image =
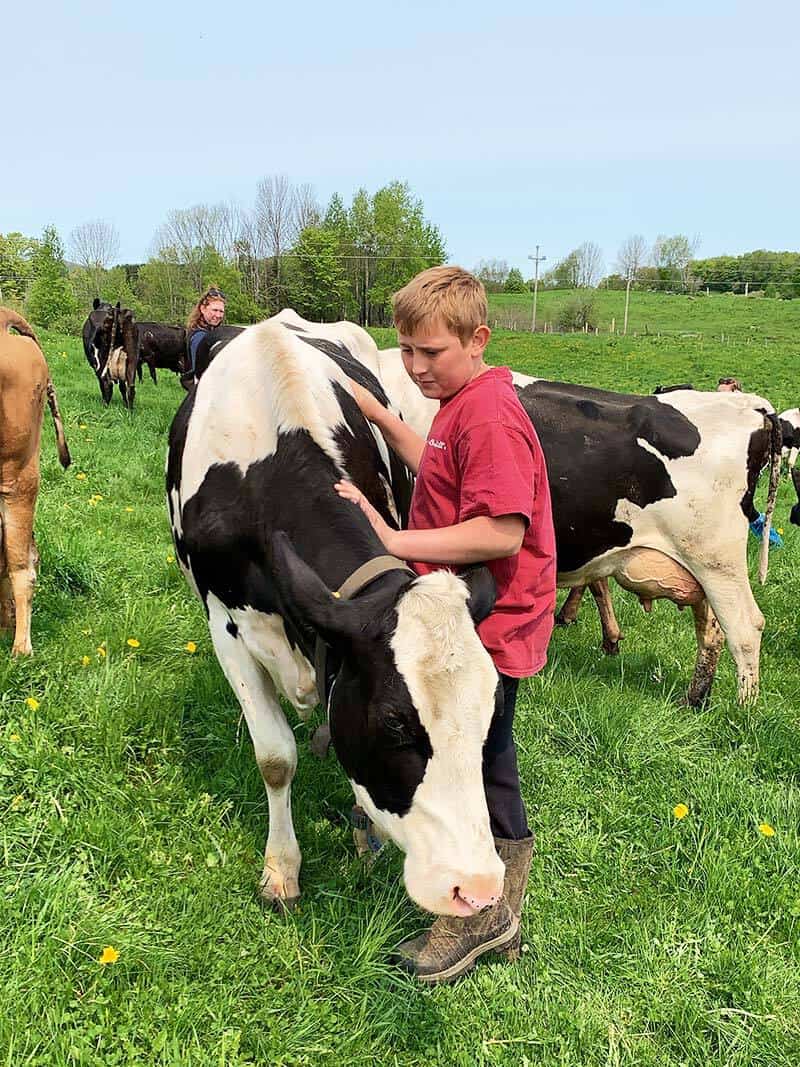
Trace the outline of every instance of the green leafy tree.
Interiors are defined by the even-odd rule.
[[[34,261],[39,246],[39,242],[18,232],[11,232],[5,235],[0,234],[0,304],[18,303],[23,300],[33,277]]]
[[[295,246],[291,290],[291,303],[301,315],[312,320],[333,321],[347,317],[352,307],[352,300],[350,283],[344,263],[339,253],[340,244],[336,232],[323,226],[311,226],[302,231]]]
[[[75,333],[79,324],[80,310],[69,283],[62,244],[56,228],[51,226],[44,230],[41,242],[34,255],[33,264],[34,279],[27,296],[26,305],[26,314],[37,326]]]
[[[528,291],[528,287],[520,271],[516,268],[511,268],[503,286],[503,291],[507,293],[524,293]]]

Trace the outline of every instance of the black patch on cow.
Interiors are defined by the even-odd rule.
[[[338,758],[348,777],[365,788],[378,808],[402,817],[410,809],[414,794],[424,777],[428,761],[434,755],[430,738],[420,719],[404,681],[393,665],[394,659],[386,635],[396,627],[396,615],[392,610],[391,617],[384,619],[375,637],[356,642],[345,658],[331,695],[330,708],[331,738]]]
[[[307,332],[306,327],[300,326],[286,322],[282,322],[282,324],[286,329],[294,331],[298,333],[303,333]]]
[[[199,341],[195,355],[195,378],[199,379],[205,372],[212,361],[227,344],[242,332],[246,327],[223,325],[208,331],[204,337]]]
[[[690,383],[683,383],[685,384],[669,385],[660,385],[655,388],[652,395],[661,395],[677,391],[694,391],[694,386]]]
[[[754,504],[754,498],[760,473],[769,462],[770,458],[770,450],[771,430],[770,426],[765,426],[751,433],[748,448],[746,473],[747,481],[747,487],[740,502],[741,509],[750,523],[758,518],[759,513]]]
[[[618,501],[626,499],[642,508],[677,494],[663,461],[637,443],[640,438],[669,459],[693,455],[700,444],[700,434],[692,422],[673,407],[652,397],[622,394],[571,384],[539,380],[517,391],[541,441],[547,464],[557,543],[557,565],[559,573],[571,573],[603,553],[631,542],[632,526],[614,519]]]
[[[226,624],[226,630],[235,640],[238,636],[238,627],[236,623],[230,618]]]
[[[185,328],[146,321],[147,322],[136,322],[134,328],[139,362],[147,365],[154,382],[156,379],[155,369],[165,369],[180,374],[188,370],[188,365]]]
[[[193,391],[187,394],[177,412],[170,427],[166,473],[166,492],[169,517],[177,556],[185,567],[188,567],[188,553],[184,537],[178,535],[176,518],[174,511],[173,489],[180,496],[182,464],[188,426],[195,402],[195,393]]]

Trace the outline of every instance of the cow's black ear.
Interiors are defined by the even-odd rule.
[[[287,534],[279,530],[274,535],[271,541],[273,574],[286,610],[292,615],[308,623],[329,644],[335,647],[345,642],[360,629],[360,615],[353,604],[338,599],[313,570],[296,553]]]
[[[93,308],[94,310],[98,309],[101,303],[101,301],[99,297],[95,297],[94,301],[93,302]]]
[[[467,607],[476,626],[487,617],[493,609],[497,596],[495,581],[490,571],[484,566],[476,566],[467,569],[460,575],[467,585],[470,593]]]

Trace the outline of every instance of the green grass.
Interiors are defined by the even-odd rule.
[[[421,989],[386,963],[391,946],[425,921],[401,889],[399,854],[387,848],[370,872],[357,862],[341,813],[350,807],[349,787],[333,759],[321,764],[308,753],[309,726],[295,723],[300,758],[294,793],[295,823],[304,857],[302,907],[288,918],[263,911],[255,900],[268,808],[238,707],[213,656],[202,611],[174,565],[162,493],[166,431],[182,394],[173,378],[141,385],[133,418],[115,402],[105,411],[77,341],[53,336],[44,341],[76,463],[62,474],[46,425],[37,529],[42,562],[33,623],[34,658],[13,662],[1,648],[2,724],[0,728],[0,1062],[6,1067],[70,1065],[565,1064],[574,1065],[796,1065],[800,1057],[800,845],[800,671],[797,603],[800,532],[785,523],[790,491],[782,486],[778,517],[787,545],[771,554],[769,583],[755,592],[767,618],[762,657],[762,695],[753,707],[737,707],[732,662],[725,653],[710,705],[699,712],[678,706],[695,657],[691,618],[660,602],[647,618],[632,598],[614,594],[625,638],[619,658],[600,655],[598,617],[588,604],[573,628],[554,634],[548,668],[521,690],[518,736],[524,791],[537,843],[524,921],[525,954],[515,967],[487,962],[455,987]],[[737,374],[781,408],[797,402],[793,347],[788,343],[527,336],[496,332],[491,357],[539,375],[649,391],[658,382],[689,380],[706,386],[724,372]],[[97,961],[106,944],[119,950],[119,961],[103,968]],[[690,808],[681,822],[671,812],[678,802]],[[776,828],[772,839],[758,832],[763,821]]]
[[[675,295],[633,291],[630,297],[628,335],[668,333],[675,335],[702,334],[704,338],[724,343],[723,338],[754,341],[772,340],[793,341],[800,328],[800,300],[788,301],[720,294]],[[531,327],[533,295],[527,294],[491,294],[489,298],[489,318],[491,326],[526,331]],[[597,290],[592,293],[597,313],[597,323],[600,333],[609,333],[614,319],[616,332],[622,334],[625,292]],[[546,323],[556,328],[560,308],[575,296],[574,291],[560,290],[539,290],[537,302],[537,328],[541,331]]]

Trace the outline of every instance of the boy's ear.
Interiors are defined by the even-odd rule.
[[[491,335],[491,329],[485,324],[481,324],[475,329],[473,336],[473,344],[476,348],[478,353],[482,354],[489,342]]]

